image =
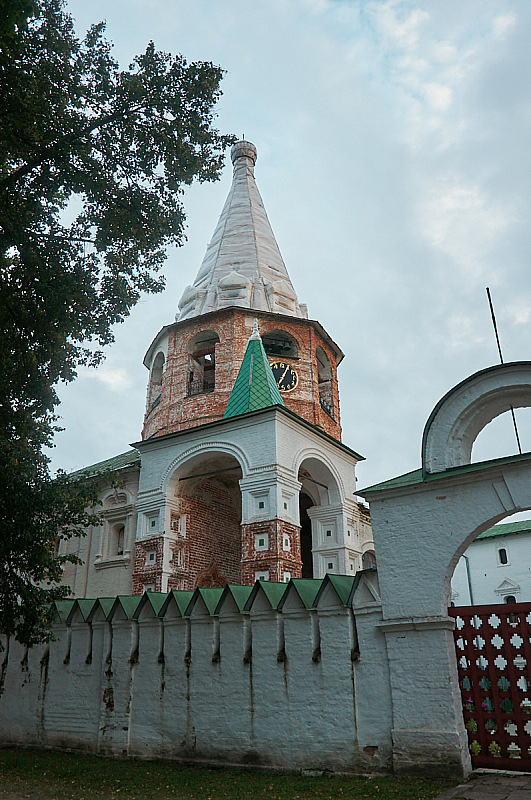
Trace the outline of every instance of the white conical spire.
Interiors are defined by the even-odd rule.
[[[307,317],[306,307],[300,305],[283,261],[254,178],[254,166],[257,156],[256,148],[251,142],[239,141],[232,147],[231,156],[234,167],[232,186],[194,284],[186,288],[179,303],[179,312],[175,318],[180,320],[204,314],[224,307],[237,306],[300,317]]]

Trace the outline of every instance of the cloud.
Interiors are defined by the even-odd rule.
[[[427,190],[419,209],[420,229],[432,248],[436,249],[447,255],[460,268],[460,279],[467,278],[475,281],[483,274],[489,261],[488,257],[496,240],[507,229],[512,217],[509,210],[501,206],[476,183],[469,182],[459,175],[451,177],[442,177],[431,189]]]
[[[492,28],[494,35],[498,38],[504,38],[508,31],[516,24],[517,18],[515,14],[504,14],[496,17],[493,21]]]
[[[90,378],[100,382],[110,389],[114,392],[120,392],[130,388],[132,385],[132,381],[131,377],[125,368],[113,366],[112,361],[109,360],[96,370],[89,369],[79,370],[79,378]]]

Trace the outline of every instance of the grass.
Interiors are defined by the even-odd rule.
[[[115,799],[128,800],[361,800],[431,800],[456,782],[441,779],[377,777],[344,777],[336,776],[310,777],[230,770],[187,767],[168,762],[154,762],[112,759],[39,750],[7,749],[0,751],[0,797],[10,800],[107,800]]]

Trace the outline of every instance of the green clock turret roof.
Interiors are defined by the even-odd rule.
[[[284,405],[283,401],[264,349],[258,330],[257,320],[255,320],[252,334],[248,342],[244,357],[223,417],[228,418],[276,405]]]

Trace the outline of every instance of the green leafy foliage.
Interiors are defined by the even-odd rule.
[[[159,273],[167,245],[183,243],[185,218],[182,200],[184,187],[192,182],[218,179],[225,150],[234,138],[222,135],[211,125],[223,70],[207,62],[187,63],[184,58],[156,51],[152,42],[125,71],[119,68],[104,37],[104,23],[95,24],[80,41],[61,0],[0,0],[2,15],[0,31],[0,365],[0,523],[2,527],[0,577],[0,630],[28,644],[43,636],[42,602],[59,596],[60,560],[55,557],[54,540],[79,531],[91,521],[91,487],[69,482],[64,475],[52,481],[42,447],[50,445],[55,426],[56,384],[74,379],[78,365],[97,365],[102,357],[101,348],[113,340],[112,326],[126,317],[143,292],[160,292],[165,283]]]

